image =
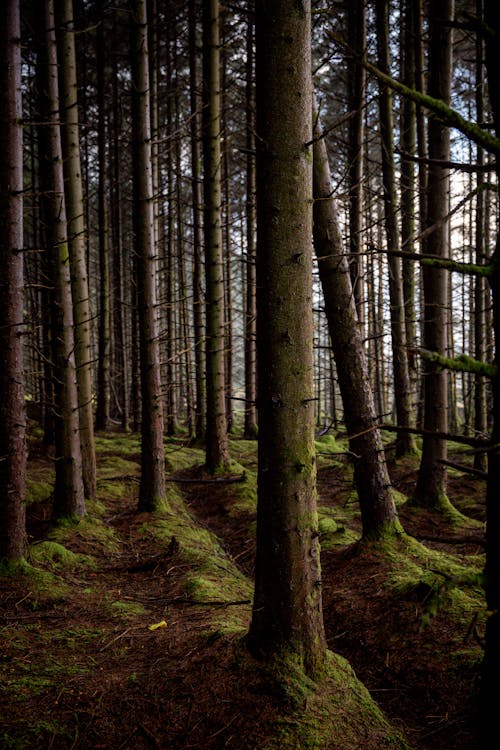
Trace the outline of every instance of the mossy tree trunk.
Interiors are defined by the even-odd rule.
[[[229,463],[225,395],[225,384],[224,349],[225,345],[224,324],[224,272],[222,251],[221,202],[221,103],[219,5],[218,0],[207,0],[203,4],[203,152],[204,221],[206,304],[206,464],[208,471],[215,472]]]
[[[481,750],[492,750],[498,738],[498,707],[500,703],[500,505],[498,495],[500,484],[500,454],[496,448],[488,452],[488,471],[486,501],[486,554],[485,583],[487,606],[490,613],[487,623],[480,698],[481,720]],[[496,135],[500,138],[500,22],[497,3],[493,0],[485,0],[484,6],[486,27],[492,31],[486,35],[485,45],[489,95]],[[500,223],[497,223],[497,238],[493,258],[493,271],[490,280],[493,302],[493,324],[495,345],[494,364],[500,365],[499,351],[500,333]],[[492,379],[492,399],[493,425],[491,439],[493,445],[500,445],[500,376],[499,369]],[[497,178],[500,185],[500,166],[497,160]]]
[[[289,657],[308,675],[314,677],[321,671],[325,656],[316,498],[316,471],[314,441],[312,279],[312,209],[310,4],[282,0],[260,1],[256,5],[257,157],[257,288],[258,406],[259,422],[257,548],[255,594],[249,642],[252,652],[270,660]]]
[[[150,127],[148,49],[146,0],[131,0],[132,45],[131,54],[132,90],[132,146],[135,248],[137,263],[139,341],[142,415],[141,428],[141,476],[139,492],[139,510],[153,511],[166,501],[165,462],[163,440],[163,415],[161,394],[160,367],[156,297],[157,254],[154,244],[154,227],[151,158],[151,136]]]
[[[325,309],[337,370],[338,380],[344,408],[344,418],[354,463],[354,478],[360,504],[364,538],[379,538],[400,529],[392,494],[381,437],[377,425],[376,413],[367,369],[361,332],[358,323],[347,258],[344,253],[335,203],[325,140],[321,136],[321,131],[318,114],[314,113],[315,128],[314,133],[314,243],[325,304]]]
[[[2,156],[0,166],[0,221],[2,228],[0,235],[0,349],[2,353],[2,366],[0,370],[0,486],[3,490],[0,505],[0,559],[15,560],[23,558],[26,542],[25,519],[26,463],[26,419],[24,393],[23,343],[23,290],[24,278],[23,247],[23,144],[21,78],[20,9],[18,0],[5,0],[0,10],[0,149]]]
[[[60,99],[63,118],[61,135],[63,152],[68,228],[67,227],[70,258],[74,317],[75,355],[77,371],[80,435],[82,455],[83,480],[86,497],[93,500],[96,496],[96,467],[93,412],[91,333],[91,311],[87,268],[85,214],[81,168],[75,39],[73,12],[73,0],[57,0],[56,6],[58,25]]]
[[[446,259],[449,255],[449,229],[446,217],[448,213],[449,170],[441,164],[450,161],[450,143],[449,126],[435,117],[430,117],[428,124],[428,141],[429,155],[427,199],[427,223],[432,230],[426,239],[425,253]],[[429,59],[429,95],[450,105],[452,62],[452,38],[453,0],[432,0],[429,7],[431,33]],[[436,352],[445,357],[447,353],[447,270],[425,265],[422,269],[424,301],[423,345],[425,349]],[[446,494],[446,468],[442,461],[447,459],[447,446],[445,441],[428,434],[423,437],[422,456],[414,498],[416,504],[444,510],[450,506]],[[428,432],[448,432],[448,418],[447,373],[428,360],[423,362],[424,392],[424,429]]]
[[[38,6],[37,26],[41,33],[38,63],[39,124],[38,135],[41,204],[45,246],[47,250],[52,288],[52,326],[51,335],[54,385],[55,479],[53,513],[55,518],[82,517],[85,513],[84,488],[83,484],[75,355],[73,309],[67,229],[60,122],[57,54],[53,0],[46,0]]]

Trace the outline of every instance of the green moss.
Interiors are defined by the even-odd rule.
[[[27,560],[35,566],[42,566],[55,571],[62,569],[73,569],[81,567],[95,567],[95,562],[93,558],[88,555],[74,553],[59,543],[52,541],[42,541],[31,545],[28,550]]]
[[[121,618],[134,618],[138,616],[147,614],[147,610],[140,603],[132,601],[114,601],[109,604],[112,614]]]
[[[36,502],[44,502],[51,497],[53,490],[53,482],[47,481],[38,481],[32,480],[28,476],[26,488],[26,502],[28,505]]]
[[[77,523],[69,523],[63,522],[50,531],[50,540],[59,542],[69,547],[77,540],[83,541],[89,553],[96,553],[103,550],[108,554],[118,554],[121,548],[121,544],[114,529],[108,525],[101,519],[87,515]]]

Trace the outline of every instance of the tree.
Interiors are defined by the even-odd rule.
[[[394,383],[394,393],[398,426],[409,427],[411,420],[411,393],[406,346],[406,338],[401,261],[396,254],[400,249],[400,235],[397,220],[396,208],[397,204],[394,155],[392,97],[390,88],[380,83],[379,101],[382,159],[385,227],[388,251],[390,312]],[[389,0],[376,0],[376,19],[379,68],[384,72],[389,73]],[[396,441],[396,455],[401,456],[415,451],[414,438],[409,432],[399,432]]]
[[[54,386],[55,480],[53,512],[55,518],[80,517],[86,513],[84,497],[75,356],[73,306],[70,272],[61,138],[57,57],[53,0],[46,0],[37,7],[39,28],[41,34],[39,54],[37,63],[40,122],[38,129],[38,139],[41,203],[44,237],[50,276],[49,282],[52,287],[51,305],[52,353]]]
[[[314,116],[313,178],[314,194],[314,243],[325,304],[325,308],[344,409],[344,419],[349,439],[349,445],[354,464],[354,479],[360,505],[364,538],[378,538],[401,530],[391,492],[391,487],[367,370],[362,337],[358,322],[347,258],[343,250],[336,207],[334,200],[326,144],[321,132],[318,112]]]
[[[191,161],[191,183],[193,228],[192,232],[193,254],[193,327],[195,354],[196,411],[195,422],[195,434],[198,442],[205,438],[205,401],[204,356],[203,345],[204,335],[202,280],[203,273],[202,264],[202,253],[201,212],[202,201],[200,171],[200,148],[199,105],[200,101],[197,56],[196,0],[189,0],[189,60],[190,82],[190,139]]]
[[[20,3],[16,0],[7,0],[0,9],[0,144],[2,158],[0,165],[0,222],[2,226],[0,237],[0,349],[2,353],[2,366],[0,370],[0,484],[3,496],[0,505],[0,559],[16,560],[23,557],[26,543],[25,518],[26,463],[26,423],[23,357],[23,196],[23,144],[22,121]]]
[[[449,169],[444,165],[450,161],[450,145],[449,126],[439,119],[431,116],[428,126],[429,161],[427,195],[427,221],[430,232],[426,239],[425,252],[443,259],[449,257],[448,212]],[[429,67],[429,95],[449,105],[450,101],[452,60],[452,38],[453,0],[433,0],[430,5],[430,22],[431,33]],[[447,271],[442,268],[423,266],[424,313],[423,336],[423,347],[444,356],[447,352]],[[442,461],[446,460],[447,450],[446,442],[429,434],[423,437],[422,456],[414,498],[417,504],[444,509],[450,506],[446,493],[446,468]],[[446,433],[448,424],[447,374],[432,362],[424,361],[424,427],[426,433],[439,432]]]
[[[78,389],[79,417],[83,479],[86,498],[94,499],[96,495],[96,468],[93,411],[91,332],[91,315],[85,239],[85,214],[81,168],[74,20],[73,15],[73,0],[57,0],[56,10],[58,23],[59,64],[59,77],[61,108],[63,119],[61,132],[64,164],[65,188],[68,224],[67,228],[70,258],[74,317],[75,356]]]
[[[493,424],[491,436],[492,449],[488,452],[488,473],[486,499],[486,551],[485,586],[487,607],[490,614],[487,621],[484,658],[482,670],[481,693],[481,725],[481,750],[489,750],[494,747],[498,731],[498,708],[500,697],[500,508],[498,500],[498,488],[500,484],[500,457],[496,447],[500,442],[500,372],[499,368],[500,316],[500,224],[497,222],[497,238],[492,260],[493,271],[490,280],[493,304],[493,323],[495,338],[495,361],[498,370],[492,379],[493,413]],[[489,95],[496,137],[500,139],[500,48],[498,42],[500,27],[497,4],[492,0],[485,0],[484,6],[486,67],[487,71]],[[498,185],[500,186],[500,166],[497,155],[496,169]]]
[[[149,81],[146,0],[131,0],[132,26],[131,70],[132,76],[132,145],[135,249],[137,270],[142,416],[141,431],[141,477],[139,493],[139,509],[152,512],[165,502],[165,463],[163,441],[163,416],[161,395],[160,366],[156,301],[156,271],[157,259],[154,242],[151,160],[151,147],[149,97]]]
[[[207,0],[203,5],[203,157],[204,223],[206,298],[206,464],[209,471],[214,472],[228,464],[229,458],[225,404],[224,337],[224,278],[222,248],[221,207],[221,148],[220,143],[221,113],[219,0]]]
[[[256,3],[257,187],[257,287],[258,405],[259,423],[257,540],[255,592],[249,643],[252,652],[270,659],[291,657],[311,678],[318,675],[325,658],[315,481],[316,473],[314,448],[312,278],[312,226],[311,115],[310,4],[279,0]]]

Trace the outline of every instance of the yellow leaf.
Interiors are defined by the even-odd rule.
[[[156,630],[159,628],[163,628],[167,626],[167,624],[165,620],[163,620],[159,622],[148,626],[148,629],[152,631]]]

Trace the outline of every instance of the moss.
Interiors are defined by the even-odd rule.
[[[36,566],[40,565],[55,571],[62,569],[73,569],[81,567],[95,567],[95,561],[91,556],[82,554],[76,554],[69,550],[61,544],[53,541],[42,541],[31,545],[28,550],[28,558],[29,562]]]
[[[51,497],[53,490],[53,482],[45,481],[36,481],[28,477],[26,488],[26,502],[28,505],[33,503],[46,501]]]
[[[140,603],[132,601],[114,601],[109,604],[112,614],[121,618],[133,618],[138,616],[147,614],[147,610]]]
[[[121,548],[121,544],[114,530],[99,518],[93,517],[87,515],[77,523],[71,523],[63,522],[59,524],[51,531],[49,536],[52,541],[59,542],[69,547],[77,540],[85,543],[86,548],[90,553],[104,550],[109,554],[118,554]]]
[[[38,609],[39,603],[43,601],[50,601],[55,602],[61,600],[68,594],[69,588],[58,576],[51,572],[38,568],[24,559],[12,562],[8,561],[0,561],[0,576],[14,577],[20,581],[25,582],[29,589],[29,593],[27,599],[32,609]]]
[[[268,682],[273,696],[278,699],[285,710],[281,709],[266,737],[260,737],[258,745],[261,750],[343,750],[347,747],[391,748],[395,750],[411,750],[402,736],[390,725],[364,686],[357,679],[348,662],[338,655],[327,652],[323,675],[316,683],[308,679],[298,667],[294,656],[277,661],[266,669],[262,669],[263,679]]]

